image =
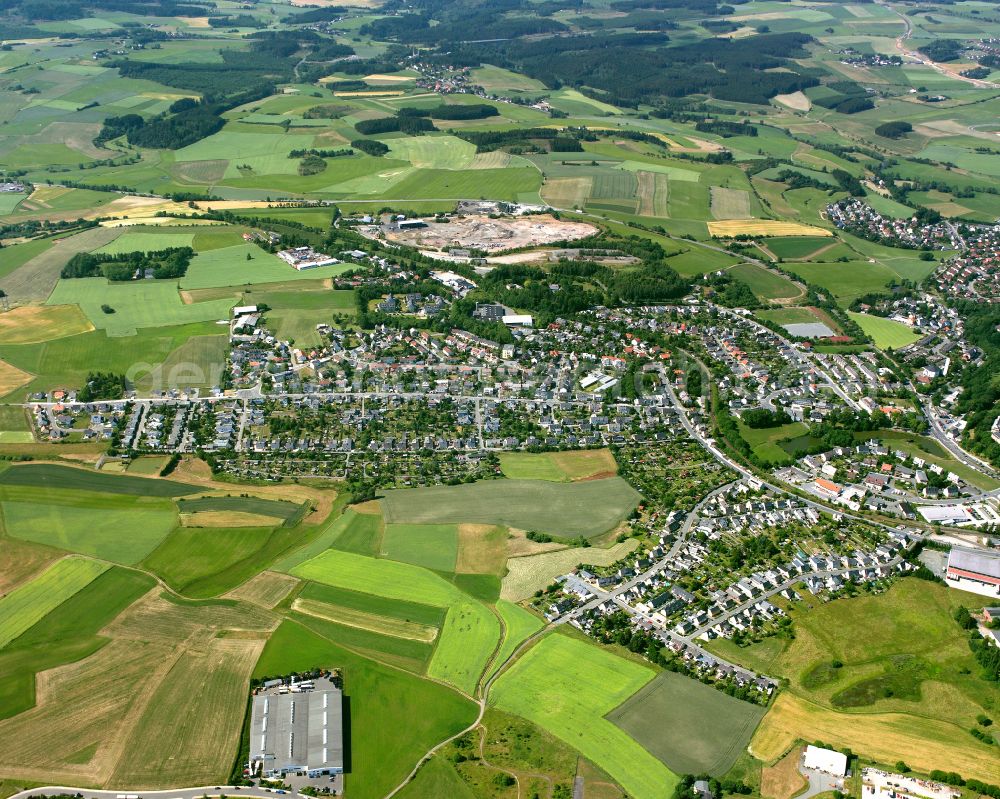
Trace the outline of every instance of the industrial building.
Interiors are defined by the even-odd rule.
[[[994,552],[957,547],[953,547],[949,555],[945,577],[946,581],[951,587],[993,597],[1000,595],[1000,552]]]
[[[802,764],[804,769],[819,771],[837,777],[844,777],[847,772],[847,756],[841,752],[824,748],[808,745],[805,751]]]
[[[343,692],[328,679],[321,678],[292,684],[270,684],[253,697],[250,739],[250,773],[265,777],[282,778],[288,775],[300,775],[313,778],[344,773],[343,719]]]

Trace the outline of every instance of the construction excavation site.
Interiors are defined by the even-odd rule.
[[[375,227],[376,235],[390,241],[426,250],[450,251],[456,249],[494,253],[531,247],[552,245],[557,242],[583,239],[598,232],[598,227],[586,223],[557,219],[549,214],[492,218],[488,216],[449,216],[445,222],[432,219],[395,221]]]

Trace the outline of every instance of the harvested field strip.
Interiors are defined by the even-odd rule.
[[[8,394],[27,384],[33,379],[32,375],[0,359],[0,397]]]
[[[14,640],[56,607],[82,589],[110,567],[107,563],[76,557],[67,557],[55,563],[38,576],[0,599],[0,649]]]
[[[1000,764],[995,756],[996,749],[977,741],[960,725],[905,713],[886,712],[868,713],[848,713],[829,710],[790,693],[782,692],[758,729],[750,745],[750,751],[757,758],[769,762],[781,757],[797,740],[821,740],[836,748],[850,748],[855,753],[877,761],[893,763],[904,757],[911,768],[925,773],[940,767],[942,763],[967,778],[974,778],[994,783],[1000,780]]]
[[[582,177],[578,178],[563,178],[547,179],[541,190],[542,195],[546,202],[556,208],[563,209],[582,208],[590,196],[593,179],[589,177]]]
[[[205,511],[201,512],[180,514],[180,523],[186,527],[200,527],[223,528],[248,527],[263,527],[272,526],[278,521],[274,517],[237,511]]]
[[[56,305],[54,306],[20,306],[0,315],[0,339],[5,345],[38,343],[90,331],[95,329],[77,305]]]
[[[203,646],[186,650],[159,684],[129,738],[122,756],[111,778],[111,783],[139,789],[167,788],[173,785],[204,785],[226,780],[232,765],[232,754],[237,748],[245,706],[246,686],[255,663],[264,647],[264,641],[226,637],[210,639]]]
[[[228,593],[225,597],[248,602],[263,608],[272,609],[282,601],[295,587],[300,582],[291,576],[272,571],[265,571],[255,576],[250,580]]]
[[[722,237],[731,237],[739,235],[762,236],[833,236],[831,232],[822,228],[795,222],[786,222],[774,220],[738,220],[733,219],[711,221],[707,223],[711,235]]]
[[[760,788],[762,799],[791,799],[804,791],[808,786],[808,780],[799,772],[798,767],[802,754],[802,747],[794,748],[783,758],[772,766],[763,768],[761,772],[761,784]]]
[[[656,172],[653,211],[653,215],[659,217],[665,217],[669,216],[669,206],[670,184],[668,175]]]
[[[438,631],[436,627],[424,625],[399,619],[395,619],[358,610],[309,599],[297,598],[292,605],[292,609],[298,612],[344,625],[358,628],[394,637],[430,643],[437,639]]]
[[[638,203],[637,213],[642,216],[651,216],[655,215],[656,174],[651,172],[641,171],[636,173],[638,181],[637,189]]]
[[[459,549],[455,568],[456,574],[485,574],[501,577],[506,571],[505,565],[508,551],[507,542],[509,533],[505,528],[489,525],[463,524],[458,526],[458,539]]]

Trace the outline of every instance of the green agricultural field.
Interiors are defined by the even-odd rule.
[[[0,279],[0,286],[14,301],[37,303],[45,302],[58,282],[61,271],[72,256],[79,252],[88,252],[113,240],[121,234],[121,229],[97,227],[76,234],[53,240],[52,246],[46,248]]]
[[[641,496],[623,479],[615,477],[567,484],[554,483],[543,480],[516,480],[486,481],[458,486],[439,486],[406,490],[387,491],[381,502],[387,523],[447,524],[452,523],[479,523],[542,531],[558,536],[595,536],[613,528],[633,510]]]
[[[455,603],[450,606],[440,637],[439,642],[428,670],[430,676],[454,685],[467,694],[474,695],[477,685],[499,642],[500,627],[494,614],[479,602],[468,601]]]
[[[294,503],[280,500],[273,500],[254,497],[222,496],[218,497],[206,497],[188,500],[182,499],[178,501],[178,510],[183,513],[214,512],[237,512],[274,517],[283,521],[295,516],[300,510],[300,506]]]
[[[356,513],[353,509],[348,509],[343,516],[345,524],[331,545],[337,549],[356,554],[376,557],[382,552],[382,538],[384,525],[381,517],[377,515],[363,514]]]
[[[532,195],[537,198],[542,179],[540,173],[533,167],[512,167],[503,169],[460,170],[424,169],[415,170],[381,193],[382,198],[387,200],[432,199],[459,199],[484,195],[490,199],[515,201]]]
[[[303,599],[321,602],[340,609],[373,615],[383,620],[398,621],[426,627],[439,628],[443,625],[448,610],[442,607],[403,600],[386,598],[349,589],[338,588],[324,584],[311,582],[305,585],[299,595]]]
[[[151,577],[129,569],[113,567],[96,576],[93,580],[53,609],[0,651],[0,719],[9,718],[35,706],[35,677],[37,673],[80,660],[94,653],[108,642],[107,638],[98,637],[98,632],[128,606],[156,585]]]
[[[193,247],[194,234],[190,232],[147,231],[139,232],[127,231],[113,241],[95,250],[96,253],[114,255],[133,252],[148,252],[181,247]]]
[[[385,526],[382,542],[382,553],[388,558],[442,572],[454,572],[458,553],[458,530],[456,525],[434,525],[390,524]]]
[[[289,573],[291,569],[317,556],[330,547],[343,533],[351,521],[347,513],[341,512],[349,497],[341,495],[335,503],[330,515],[320,525],[309,542],[290,550],[288,554],[282,556],[271,565],[271,570],[284,573]],[[358,515],[351,511],[351,516]]]
[[[21,244],[5,247],[3,260],[0,264],[0,279],[10,275],[25,263],[49,249],[53,244],[53,240],[48,238],[34,240]]]
[[[435,647],[431,643],[401,636],[384,634],[374,624],[365,626],[359,625],[356,618],[344,615],[338,608],[330,606],[317,606],[306,600],[296,600],[293,604],[293,614],[289,617],[309,629],[364,657],[402,669],[417,675],[425,675]]]
[[[766,243],[767,249],[780,258],[790,261],[806,260],[815,253],[822,249],[828,248],[837,242],[827,237],[773,237],[768,239]]]
[[[866,261],[854,261],[845,263],[820,264],[804,263],[785,263],[784,268],[811,283],[828,290],[841,305],[849,305],[853,299],[864,294],[883,291],[890,281],[899,276],[892,269],[880,263],[870,263]]]
[[[444,578],[426,569],[408,564],[385,559],[376,559],[354,553],[330,549],[292,569],[291,573],[295,576],[335,587],[383,597],[387,599],[404,601],[444,608],[449,607],[455,602],[466,602],[468,597]]]
[[[653,670],[612,654],[594,644],[561,634],[551,634],[523,655],[494,685],[490,697],[490,705],[530,720],[579,751],[605,771],[636,799],[661,799],[677,783],[677,777],[639,743],[604,717],[650,681],[655,675]]]
[[[158,389],[167,388],[166,381],[173,378],[181,388],[188,385],[218,385],[223,360],[219,359],[228,342],[224,327],[209,322],[192,325],[147,329],[134,336],[109,337],[105,331],[94,331],[27,345],[6,345],[0,342],[0,358],[37,377],[24,388],[26,392],[43,391],[82,385],[90,372],[105,370],[127,373],[141,388]],[[189,369],[188,363],[196,365],[201,371]]]
[[[503,624],[504,634],[503,641],[491,666],[488,677],[497,672],[525,640],[543,628],[546,624],[537,616],[510,601],[499,599],[496,604],[496,609],[499,614]]]
[[[26,194],[18,192],[5,192],[0,195],[0,216],[4,216],[12,214],[20,203],[28,196]]]
[[[140,392],[160,391],[171,388],[196,388],[207,390],[221,383],[229,348],[228,335],[221,333],[217,335],[192,335],[171,351],[147,372],[133,373],[134,383]]]
[[[857,323],[861,328],[874,342],[879,349],[898,349],[913,343],[921,338],[921,335],[902,323],[880,317],[862,313],[848,312],[848,316]]]
[[[0,488],[7,486],[26,486],[34,488],[47,488],[86,491],[114,494],[128,494],[151,497],[177,497],[204,491],[201,487],[174,481],[148,479],[140,477],[112,475],[62,465],[38,463],[18,465],[0,473]]]
[[[559,452],[539,453],[505,452],[500,455],[501,470],[506,477],[513,479],[545,480],[555,482],[566,482],[585,479],[592,479],[597,476],[606,477],[617,472],[617,465],[611,452],[606,449],[594,449]]]
[[[414,167],[428,169],[462,170],[470,167],[476,155],[476,149],[473,144],[453,136],[420,136],[394,139],[389,142],[391,157],[410,162]]]
[[[269,566],[273,560],[301,540],[301,533],[295,528],[240,527],[236,528],[207,527],[203,528],[181,527],[174,530],[170,535],[144,562],[144,566],[158,575],[175,590],[187,596],[198,598],[217,596],[241,584]]]
[[[225,286],[238,286],[291,281],[323,279],[335,276],[356,267],[351,264],[340,264],[303,271],[296,270],[277,257],[252,244],[239,244],[199,253],[192,261],[185,276],[178,281],[181,288],[186,290],[210,288]]]
[[[736,265],[726,271],[729,275],[747,284],[751,291],[759,298],[763,300],[786,300],[802,296],[802,290],[786,277],[754,264],[745,263]]]
[[[217,300],[187,305],[183,303],[175,282],[146,280],[123,283],[112,283],[103,278],[83,278],[59,281],[46,303],[51,305],[78,304],[97,329],[107,331],[110,336],[133,336],[138,329],[228,319],[234,303],[230,300]],[[105,305],[111,306],[113,313],[105,313],[101,308]]]
[[[346,790],[356,799],[379,799],[404,780],[420,757],[433,746],[462,730],[476,719],[476,707],[472,702],[449,688],[362,657],[295,623],[286,620],[270,638],[254,670],[254,676],[261,677],[321,666],[342,669],[349,709],[350,770],[346,777]]]
[[[109,564],[85,558],[68,557],[58,561],[32,580],[0,598],[0,649],[13,641],[65,601],[84,588],[109,568]]]
[[[292,570],[294,575],[338,588],[449,609],[429,673],[471,693],[491,656],[500,636],[500,625],[490,611],[441,577],[426,569],[389,560],[378,560],[348,552],[329,550]]]
[[[823,321],[810,307],[788,307],[786,308],[764,310],[755,312],[755,315],[762,319],[781,325],[812,323]]]
[[[16,493],[14,500],[4,499],[1,505],[8,533],[17,538],[128,565],[136,564],[157,547],[178,522],[175,507],[167,500],[144,500],[138,497],[91,494],[80,492],[42,490]],[[5,498],[14,492],[5,487],[0,493]]]
[[[474,83],[482,86],[488,92],[545,92],[545,86],[541,82],[512,71],[491,65],[484,65],[472,71],[471,76]]]
[[[755,730],[766,712],[766,708],[731,697],[694,679],[672,672],[663,672],[606,717],[630,735],[676,773],[707,773],[717,777],[726,773],[746,748]],[[685,730],[683,735],[672,734],[679,730]]]
[[[430,799],[430,797],[449,797],[453,799],[477,799],[473,790],[457,772],[452,764],[442,754],[437,754],[422,766],[412,781],[408,783],[398,795],[399,799]]]

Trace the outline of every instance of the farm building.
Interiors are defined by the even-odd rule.
[[[823,772],[834,776],[841,777],[845,776],[847,771],[847,756],[837,751],[809,745],[806,749],[803,761],[803,768]]]
[[[342,691],[326,678],[290,686],[280,685],[267,688],[253,697],[251,724],[249,765],[251,773],[269,777],[283,777],[289,774],[300,774],[313,777],[343,773],[344,764]]]
[[[955,547],[950,551],[945,577],[948,584],[952,587],[988,596],[1000,596],[1000,553]]]
[[[303,246],[281,251],[276,255],[298,271],[340,263],[337,259],[322,253],[318,252],[307,246]]]

